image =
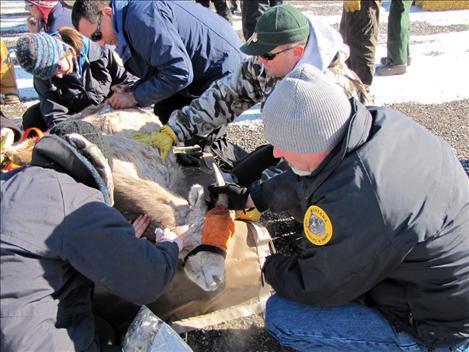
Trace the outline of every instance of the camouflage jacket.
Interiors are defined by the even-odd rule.
[[[267,76],[262,64],[258,63],[255,57],[249,57],[243,61],[235,72],[215,82],[198,98],[181,110],[174,111],[169,119],[168,124],[176,134],[179,142],[185,141],[195,136],[204,137],[214,130],[231,122],[242,113],[258,103],[263,103],[270,94],[280,79]],[[341,85],[349,97],[354,96],[367,105],[371,102],[363,84],[355,73],[348,68],[345,63],[349,53],[340,49],[324,73]]]

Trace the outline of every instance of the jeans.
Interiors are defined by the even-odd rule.
[[[265,322],[266,328],[281,345],[300,351],[319,351],[323,352],[352,351],[406,351],[410,352],[429,351],[426,347],[418,344],[412,336],[404,332],[396,332],[389,322],[376,310],[357,303],[336,307],[317,307],[305,305],[284,298],[278,295],[274,295],[267,301]],[[431,350],[435,352],[450,351],[469,351],[469,344],[466,342],[461,345],[449,348],[438,348]]]

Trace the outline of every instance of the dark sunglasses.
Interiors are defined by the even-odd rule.
[[[274,60],[276,56],[281,53],[285,52],[294,48],[295,47],[291,47],[287,48],[275,53],[266,53],[258,56],[268,61]]]
[[[96,42],[102,39],[102,35],[103,37],[101,30],[101,24],[103,15],[102,12],[99,16],[97,27],[95,31],[91,34],[90,39],[94,42]]]

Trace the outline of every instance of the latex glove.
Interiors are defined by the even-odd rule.
[[[172,129],[168,125],[163,125],[159,132],[155,132],[147,134],[139,133],[135,133],[133,137],[136,141],[157,147],[160,151],[163,163],[165,161],[169,152],[174,144],[176,143],[177,139],[176,135]]]
[[[238,185],[233,183],[228,183],[223,186],[209,185],[208,189],[212,198],[216,200],[218,199],[219,194],[226,194],[228,198],[228,209],[238,210],[245,209],[249,194],[249,189]]]
[[[123,93],[130,92],[132,91],[132,87],[129,86],[124,84],[119,84],[111,87],[111,90],[116,93]]]
[[[361,0],[344,0],[343,3],[343,7],[346,12],[353,12],[360,11],[361,7]]]
[[[160,228],[156,228],[154,232],[155,234],[155,241],[156,243],[165,242],[174,242],[178,245],[179,252],[181,252],[184,246],[183,241],[176,233],[167,228],[164,229],[164,230]]]
[[[206,214],[202,232],[202,237],[201,244],[217,247],[226,252],[227,248],[227,243],[233,234],[234,233],[235,225],[230,215],[229,210],[221,206],[216,206],[216,207],[207,212]]]
[[[111,106],[112,107],[116,109],[121,109],[133,107],[137,105],[138,103],[133,94],[134,93],[130,91],[128,92],[119,92],[115,91],[111,96],[108,100],[108,101]]]

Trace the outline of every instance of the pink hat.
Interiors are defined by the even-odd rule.
[[[51,9],[60,1],[56,0],[50,0],[52,1],[46,0],[29,0],[27,1],[39,7],[49,9]]]
[[[44,21],[47,25],[49,15],[52,10],[57,4],[60,1],[56,0],[27,0],[27,1],[36,6],[43,15],[44,19]]]

